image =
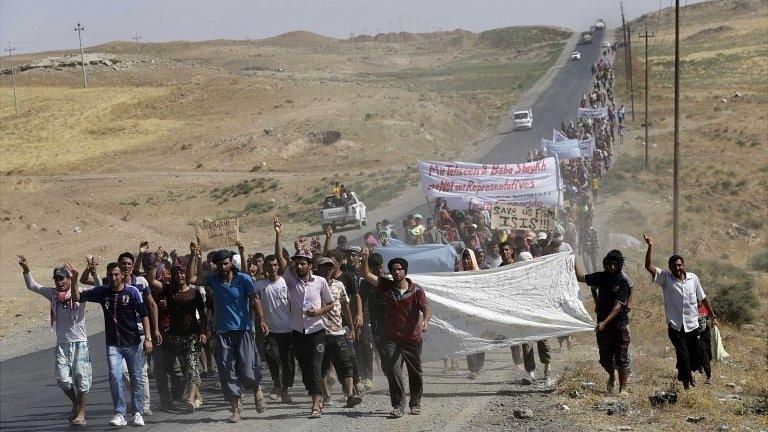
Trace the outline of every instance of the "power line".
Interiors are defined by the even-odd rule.
[[[8,47],[4,50],[8,52],[11,71],[13,94],[14,106],[16,115],[19,113],[18,105],[16,93],[15,76],[15,71],[14,67],[12,63],[12,52],[16,50],[16,48],[11,46],[11,42],[8,43]]]

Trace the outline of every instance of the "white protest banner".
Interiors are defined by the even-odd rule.
[[[520,203],[535,207],[548,206],[556,206],[563,202],[562,190],[547,191],[532,193],[524,193],[511,196],[502,196],[498,197],[488,196],[454,196],[444,197],[449,208],[456,209],[462,209],[490,211],[493,205],[499,201]]]
[[[579,108],[577,113],[578,119],[590,118],[594,118],[596,117],[601,118],[605,118],[608,114],[608,110],[606,106],[601,108]]]
[[[196,222],[195,228],[198,244],[203,250],[210,250],[222,248],[235,245],[239,240],[239,219],[225,219],[216,221],[206,220],[200,220]]]
[[[487,351],[533,341],[552,338],[583,331],[593,331],[595,325],[580,299],[578,285],[574,272],[574,255],[564,252],[489,270],[448,273],[416,274],[409,273],[408,277],[424,289],[432,314],[429,330],[424,335],[422,358],[425,362],[438,360],[445,356],[457,356]]]
[[[479,164],[459,162],[442,162],[422,161],[418,164],[421,183],[427,198],[432,199],[442,197],[457,202],[469,203],[469,198],[494,201],[507,198],[511,201],[528,200],[532,197],[553,195],[557,197],[561,189],[557,162],[553,157],[537,161],[518,164]],[[454,206],[449,204],[453,208],[463,208]]]
[[[579,146],[582,157],[586,158],[589,157],[593,157],[594,152],[595,148],[594,138],[590,135],[588,135],[588,139],[580,140]]]
[[[545,206],[533,206],[501,202],[494,204],[490,213],[492,229],[509,229],[554,230],[556,215],[553,208]]]
[[[565,141],[551,142],[543,143],[547,154],[555,156],[560,160],[564,160],[582,157],[578,139],[570,139]]]
[[[569,138],[560,131],[556,129],[553,129],[553,134],[552,141],[563,141],[568,139]]]

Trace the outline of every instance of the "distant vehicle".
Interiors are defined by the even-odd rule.
[[[605,27],[605,23],[603,19],[599,19],[595,22],[595,26],[594,26],[596,30],[603,30]]]
[[[581,59],[581,55],[580,52],[576,51],[573,51],[571,55],[571,60],[574,61],[579,60]]]
[[[514,130],[525,129],[532,130],[532,123],[533,119],[532,110],[529,108],[528,110],[520,111],[514,111],[513,115]]]
[[[284,69],[281,67],[277,67],[276,70],[276,72],[284,72]]]
[[[367,213],[365,204],[359,199],[355,192],[349,192],[349,200],[346,205],[340,205],[333,195],[326,196],[323,203],[322,218],[321,224],[323,229],[328,226],[335,230],[338,227],[352,225],[356,228],[360,228],[367,225]]]
[[[602,48],[611,48],[612,45],[610,41],[604,40],[601,45]]]
[[[583,45],[584,44],[592,44],[593,42],[593,38],[590,32],[582,32],[580,39],[578,43],[579,44]]]

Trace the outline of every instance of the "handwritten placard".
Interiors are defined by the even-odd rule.
[[[554,209],[544,206],[530,206],[518,204],[498,202],[494,204],[491,210],[491,227],[494,229],[520,229],[543,230],[554,230],[556,217]]]
[[[225,219],[216,221],[206,220],[200,220],[196,222],[195,231],[199,246],[204,250],[211,250],[235,245],[239,240],[239,219]]]

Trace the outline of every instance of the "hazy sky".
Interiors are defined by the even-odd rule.
[[[87,28],[83,36],[86,47],[113,40],[127,40],[137,29],[146,43],[174,40],[189,40],[261,38],[299,29],[336,37],[347,37],[350,32],[373,34],[377,31],[397,31],[428,31],[462,28],[473,32],[510,25],[549,24],[581,30],[594,23],[595,18],[602,17],[612,27],[620,23],[619,0],[377,0],[101,0],[0,0],[0,46],[6,49],[9,41],[21,52],[77,48],[77,35],[73,29],[78,20]],[[673,0],[630,0],[624,3],[628,19],[673,4]]]

